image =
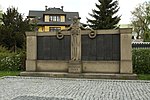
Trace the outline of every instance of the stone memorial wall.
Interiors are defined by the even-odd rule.
[[[74,19],[74,22],[68,29],[62,30],[58,32],[41,32],[43,33],[37,32],[28,32],[26,33],[27,39],[27,54],[26,67],[26,71],[31,72],[58,72],[79,73],[132,73],[132,62],[131,49],[132,51],[131,44],[131,35],[132,29],[127,29],[105,30],[98,30],[86,29],[79,23],[78,19]]]

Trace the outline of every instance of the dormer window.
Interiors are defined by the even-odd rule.
[[[57,15],[50,15],[49,20],[51,22],[60,22],[61,21],[61,17]]]

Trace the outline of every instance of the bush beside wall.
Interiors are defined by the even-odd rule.
[[[16,71],[25,70],[25,63],[24,65],[25,59],[25,54],[26,53],[22,52],[17,53],[11,52],[5,48],[0,46],[0,71]]]
[[[132,54],[133,68],[133,72],[139,74],[150,74],[150,49],[133,49]]]

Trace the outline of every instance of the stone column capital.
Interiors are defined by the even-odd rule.
[[[131,34],[132,32],[132,28],[120,28],[119,31],[120,34]]]

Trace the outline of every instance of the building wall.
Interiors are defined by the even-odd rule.
[[[44,26],[44,30],[45,32],[49,32],[49,28],[52,27],[60,27],[62,29],[60,30],[65,29],[65,26]]]
[[[52,27],[60,27],[62,29],[60,30],[67,28],[64,26],[39,26],[38,28],[38,32],[49,32],[49,28]]]
[[[38,28],[38,32],[49,32],[50,27],[56,27],[57,29],[57,27],[61,29],[61,30],[66,28],[66,26],[39,26]],[[49,18],[50,20],[50,15],[45,15],[44,18],[44,22],[50,22],[50,21]],[[60,16],[61,20],[59,21],[64,22],[65,22],[65,16],[61,15],[63,16]]]
[[[38,28],[38,32],[44,32],[45,31],[45,27],[43,26],[39,26]]]

